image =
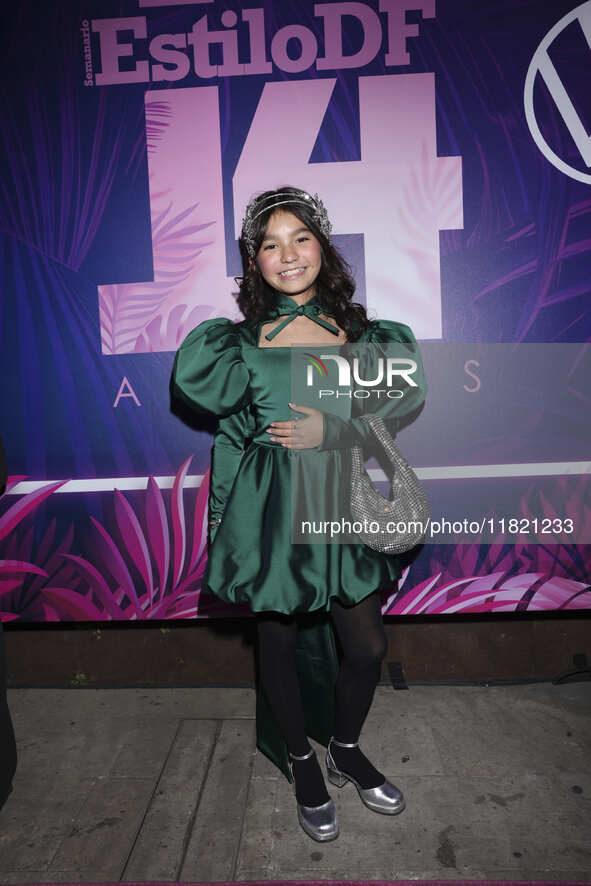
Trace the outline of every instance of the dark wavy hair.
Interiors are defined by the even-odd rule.
[[[270,217],[276,209],[284,209],[292,213],[309,228],[319,242],[321,249],[321,267],[316,283],[319,306],[328,308],[333,312],[336,322],[344,331],[348,341],[355,341],[368,326],[369,322],[364,305],[352,301],[355,290],[355,284],[350,266],[336,248],[318,227],[313,216],[313,207],[305,202],[293,202],[280,207],[273,204],[286,197],[273,200],[279,193],[296,195],[302,190],[291,186],[284,186],[274,190],[265,191],[256,198],[256,204],[270,203],[269,208],[262,211],[254,221],[253,226],[255,255],[259,251]],[[275,291],[264,279],[255,260],[251,261],[243,236],[239,241],[243,267],[243,276],[234,278],[240,289],[235,296],[239,308],[247,321],[256,321],[267,316],[275,301]]]

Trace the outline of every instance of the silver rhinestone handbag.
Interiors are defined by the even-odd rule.
[[[421,542],[426,534],[430,511],[428,500],[416,474],[402,455],[380,416],[371,414],[366,414],[360,417],[367,422],[383,448],[394,470],[391,480],[390,498],[386,498],[375,488],[365,468],[362,447],[356,446],[352,448],[351,491],[351,515],[353,520],[364,522],[364,531],[357,533],[363,542],[371,548],[385,553],[396,554],[409,550]],[[369,532],[369,523],[376,531]]]

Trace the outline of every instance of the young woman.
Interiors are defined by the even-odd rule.
[[[210,547],[203,588],[230,603],[248,602],[257,622],[257,746],[280,767],[295,787],[299,823],[311,838],[322,841],[338,837],[336,811],[308,736],[327,746],[326,761],[329,780],[340,787],[351,780],[368,809],[393,815],[405,808],[402,794],[364,755],[357,744],[387,650],[379,592],[402,574],[398,559],[358,543],[293,543],[292,504],[294,477],[313,493],[341,478],[343,489],[323,488],[321,498],[340,508],[347,503],[346,481],[351,447],[371,442],[373,431],[359,416],[365,412],[380,413],[392,433],[423,404],[426,388],[418,347],[409,326],[386,320],[368,320],[364,307],[352,301],[355,286],[348,266],[330,240],[330,222],[320,198],[289,186],[258,195],[247,207],[240,244],[244,268],[237,303],[245,318],[240,324],[223,317],[204,321],[187,336],[175,357],[171,393],[193,409],[220,417],[212,453],[209,507]],[[415,387],[403,382],[401,399],[358,399],[343,397],[321,409],[302,403],[290,403],[292,349],[304,346],[318,353],[352,347],[358,342],[360,355],[370,344],[379,350],[394,343],[418,364]],[[341,661],[337,654],[333,626],[342,648]]]

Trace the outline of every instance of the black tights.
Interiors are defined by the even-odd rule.
[[[345,606],[333,597],[331,605],[330,615],[342,647],[343,655],[336,684],[336,706],[334,738],[340,742],[351,743],[357,742],[381,674],[381,663],[387,652],[387,638],[384,630],[379,592],[375,591],[354,606]],[[256,613],[258,634],[260,678],[266,695],[278,721],[290,752],[296,755],[304,755],[310,747],[305,730],[295,655],[297,625],[293,616],[275,612]]]

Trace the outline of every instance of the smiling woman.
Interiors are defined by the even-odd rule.
[[[292,497],[295,488],[304,501],[325,504],[331,513],[348,515],[352,445],[363,446],[373,435],[359,413],[368,403],[343,396],[328,413],[304,403],[290,403],[291,362],[299,345],[322,345],[322,349],[371,345],[376,353],[395,341],[417,363],[416,384],[396,383],[404,392],[403,399],[381,399],[369,410],[382,416],[394,430],[401,416],[419,409],[427,389],[414,336],[405,324],[368,319],[363,305],[352,302],[355,286],[348,266],[330,239],[331,226],[322,200],[299,189],[287,186],[258,195],[247,207],[240,243],[244,269],[236,302],[246,319],[236,324],[223,317],[203,322],[187,336],[176,356],[171,387],[173,395],[197,411],[214,413],[220,418],[214,440],[210,481],[210,545],[203,590],[231,603],[248,603],[257,621],[257,746],[294,782],[299,824],[316,841],[335,840],[339,832],[336,811],[308,736],[327,746],[326,763],[329,780],[339,787],[351,780],[368,809],[394,815],[405,807],[403,795],[362,753],[357,743],[387,651],[379,592],[402,574],[399,560],[354,540],[336,544],[294,540]],[[333,626],[344,655],[339,663]]]
[[[277,209],[270,219],[257,258],[258,268],[265,281],[273,288],[293,297],[297,304],[303,304],[315,294],[315,282],[321,267],[321,250],[319,242],[307,226],[301,224],[300,220],[291,212],[285,209]]]

